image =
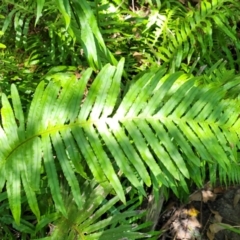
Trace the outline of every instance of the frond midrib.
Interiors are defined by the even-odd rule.
[[[55,133],[67,129],[71,129],[77,127],[86,127],[89,125],[101,126],[101,123],[106,124],[111,121],[115,121],[123,123],[129,121],[133,122],[136,121],[140,120],[144,121],[153,120],[161,122],[164,126],[164,122],[169,121],[173,122],[177,125],[181,124],[182,123],[196,123],[199,125],[206,124],[209,126],[214,126],[220,128],[229,132],[232,132],[237,133],[238,127],[236,130],[234,127],[234,123],[230,128],[228,124],[225,128],[225,124],[219,124],[219,123],[215,121],[216,122],[205,120],[199,120],[187,118],[183,116],[184,117],[179,117],[171,115],[167,116],[156,116],[152,115],[154,116],[143,116],[121,117],[108,117],[96,119],[90,119],[77,121],[73,123],[66,124],[49,127],[46,130],[40,131],[22,141],[11,150],[3,161],[4,164],[11,156],[17,150],[22,147],[22,146],[36,137],[38,137]]]

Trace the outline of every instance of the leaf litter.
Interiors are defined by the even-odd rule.
[[[210,184],[206,184],[203,189],[198,190],[190,195],[188,203],[180,205],[177,201],[172,201],[168,202],[168,205],[163,207],[164,211],[160,216],[155,230],[161,230],[161,236],[159,236],[158,240],[167,240],[171,239],[176,240],[240,240],[240,186],[221,187],[223,186],[212,187]]]

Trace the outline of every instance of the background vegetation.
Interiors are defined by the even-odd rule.
[[[218,180],[225,184],[239,183],[239,80],[239,28],[240,2],[235,0],[215,0],[189,1],[167,0],[112,1],[24,0],[20,1],[2,0],[0,7],[0,67],[1,112],[0,141],[0,199],[1,203],[0,232],[1,239],[157,239],[161,233],[154,230],[162,203],[172,192],[180,199],[186,199],[189,189],[202,186],[208,179],[214,183]],[[146,208],[147,200],[153,195],[156,201]]]

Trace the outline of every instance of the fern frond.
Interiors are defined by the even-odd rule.
[[[51,235],[51,239],[65,238],[70,239],[82,238],[87,239],[119,239],[124,237],[134,239],[146,239],[154,236],[154,233],[142,233],[140,231],[150,225],[150,222],[140,225],[135,224],[136,220],[141,219],[145,214],[145,212],[134,209],[131,210],[129,206],[137,201],[134,199],[130,201],[125,205],[125,209],[120,210],[121,206],[116,208],[116,210],[113,216],[108,216],[108,212],[119,203],[119,196],[111,197],[106,203],[102,202],[107,198],[110,198],[109,194],[111,189],[109,186],[104,188],[100,186],[90,185],[91,182],[87,184],[86,183],[81,197],[84,199],[84,205],[79,209],[72,200],[71,195],[65,197],[65,205],[67,205],[68,213],[71,219],[60,217],[52,223],[55,227]],[[127,194],[131,188],[128,188],[126,191]]]
[[[141,193],[145,195],[143,183],[150,187],[152,183],[169,187],[177,194],[179,186],[188,191],[185,179],[190,178],[200,187],[204,180],[206,169],[218,168],[222,170],[214,173],[215,179],[234,181],[238,180],[235,173],[231,173],[231,168],[239,169],[238,159],[236,155],[236,150],[239,146],[239,103],[232,93],[230,99],[226,94],[239,85],[239,80],[237,76],[232,83],[225,84],[217,89],[209,86],[202,87],[196,84],[197,77],[191,79],[186,75],[179,72],[169,75],[165,75],[166,69],[153,70],[143,75],[134,83],[123,97],[119,100],[121,75],[123,71],[123,60],[116,66],[106,65],[91,84],[86,95],[86,87],[91,75],[90,69],[85,72],[79,80],[73,78],[66,80],[59,78],[46,84],[42,82],[38,85],[27,116],[25,121],[20,101],[15,86],[11,89],[12,107],[3,93],[2,100],[0,138],[1,148],[0,157],[1,169],[1,188],[6,180],[7,192],[14,218],[19,222],[20,216],[20,194],[21,180],[32,210],[39,218],[39,211],[36,204],[35,195],[40,187],[40,176],[43,164],[49,187],[57,209],[67,217],[66,209],[60,193],[59,178],[65,178],[71,188],[74,200],[78,207],[82,207],[83,199],[79,198],[81,190],[77,179],[79,174],[86,179],[88,170],[103,187],[109,182],[120,199],[125,202],[125,195],[120,179],[127,178]],[[87,164],[87,168],[82,165],[83,158]]]
[[[234,12],[240,10],[235,1],[218,0],[210,2],[206,0],[201,1],[199,10],[194,9],[194,11],[190,10],[185,16],[184,18],[178,17],[175,21],[175,26],[170,29],[171,31],[167,38],[167,42],[163,42],[160,47],[156,48],[159,50],[157,54],[164,62],[170,63],[172,70],[179,68],[183,60],[189,64],[191,61],[193,55],[198,56],[200,55],[203,63],[207,61],[210,66],[212,58],[213,60],[216,56],[216,61],[220,58],[227,60],[230,67],[234,69],[234,60],[228,48],[228,47],[232,45],[236,47],[239,46],[239,42],[236,36],[237,36],[236,27],[232,27],[236,24],[237,20],[232,17]],[[218,48],[219,48],[219,53],[212,50]]]

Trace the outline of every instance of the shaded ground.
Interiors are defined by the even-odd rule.
[[[168,204],[165,209],[167,209],[161,214],[156,230],[161,229],[164,233],[158,240],[169,240],[167,239],[183,240],[240,240],[240,234],[226,229],[229,228],[240,231],[240,186],[237,186],[226,188],[219,187],[213,188],[206,186],[205,188],[195,192],[189,197],[190,200],[188,204],[179,206],[177,202],[172,202]]]

